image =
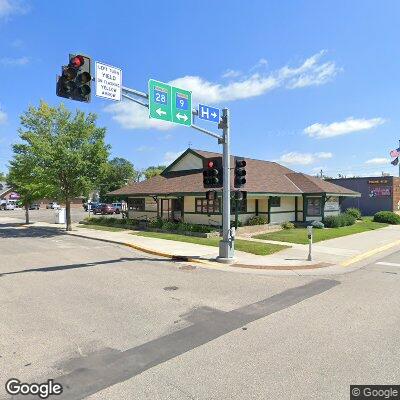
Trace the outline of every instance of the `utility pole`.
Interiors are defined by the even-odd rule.
[[[230,126],[229,110],[225,107],[222,111],[222,120],[219,125],[219,128],[222,128],[223,132],[222,140],[218,142],[222,142],[223,148],[223,213],[222,217],[223,227],[223,238],[219,245],[219,254],[218,261],[230,263],[234,257],[234,239],[232,236],[232,231],[230,225],[230,135]]]
[[[210,136],[218,140],[218,144],[222,144],[223,148],[223,177],[222,232],[223,237],[219,245],[219,255],[216,260],[223,263],[232,263],[234,260],[234,236],[233,231],[230,227],[230,194],[231,190],[230,173],[230,114],[228,109],[224,108],[222,111],[222,117],[217,127],[222,130],[222,136],[198,126],[191,124],[190,127]],[[149,109],[148,102],[141,101],[131,96],[136,96],[149,101],[149,94],[130,88],[122,86],[122,97],[126,99],[134,102]],[[192,109],[192,116],[198,116],[198,112],[196,109]]]

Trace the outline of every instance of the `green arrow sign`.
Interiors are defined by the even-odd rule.
[[[192,122],[192,105],[191,92],[171,86],[167,84],[150,79],[148,83],[149,87],[149,117],[151,118],[163,120],[187,126],[191,126]]]

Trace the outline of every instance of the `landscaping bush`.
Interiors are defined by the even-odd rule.
[[[356,220],[360,220],[362,216],[361,217],[361,213],[360,209],[356,208],[349,208],[347,209],[346,209],[345,213],[353,216]]]
[[[161,229],[163,225],[163,220],[161,219],[154,219],[150,221],[149,220],[148,226],[151,228],[156,228]]]
[[[343,213],[335,216],[329,216],[324,219],[324,223],[325,227],[332,228],[336,228],[344,226],[349,226],[354,224],[356,220],[353,216],[347,213]]]
[[[393,212],[389,211],[380,211],[375,214],[372,221],[377,222],[386,223],[395,225],[400,224],[400,216],[397,214]]]
[[[267,218],[262,216],[253,216],[247,220],[247,225],[263,225],[268,223]]]
[[[352,215],[345,213],[341,214],[340,213],[339,217],[341,221],[341,226],[347,226],[354,225],[356,221],[356,220]]]
[[[317,229],[322,229],[326,226],[323,225],[325,224],[319,221],[312,221],[310,225]]]
[[[281,224],[282,229],[288,230],[293,229],[294,229],[295,226],[294,225],[292,222],[286,221]]]
[[[328,216],[324,218],[324,223],[325,227],[330,228],[337,228],[341,226],[341,221],[339,217],[340,216]]]

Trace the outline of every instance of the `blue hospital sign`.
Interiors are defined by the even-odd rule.
[[[198,112],[198,116],[200,119],[209,120],[207,121],[218,123],[220,119],[220,110],[217,108],[212,107],[205,105],[199,104]]]

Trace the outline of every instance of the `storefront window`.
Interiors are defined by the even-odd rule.
[[[196,213],[208,214],[215,213],[219,213],[220,211],[220,204],[218,199],[213,200],[209,200],[201,198],[196,198],[195,203],[196,209]]]
[[[308,198],[307,201],[307,215],[310,216],[321,216],[321,198]]]
[[[135,211],[144,211],[145,209],[145,199],[143,198],[128,198],[128,203],[127,201],[128,206],[128,210]]]
[[[269,198],[270,206],[273,207],[280,207],[281,202],[281,198],[276,196],[273,196]]]

